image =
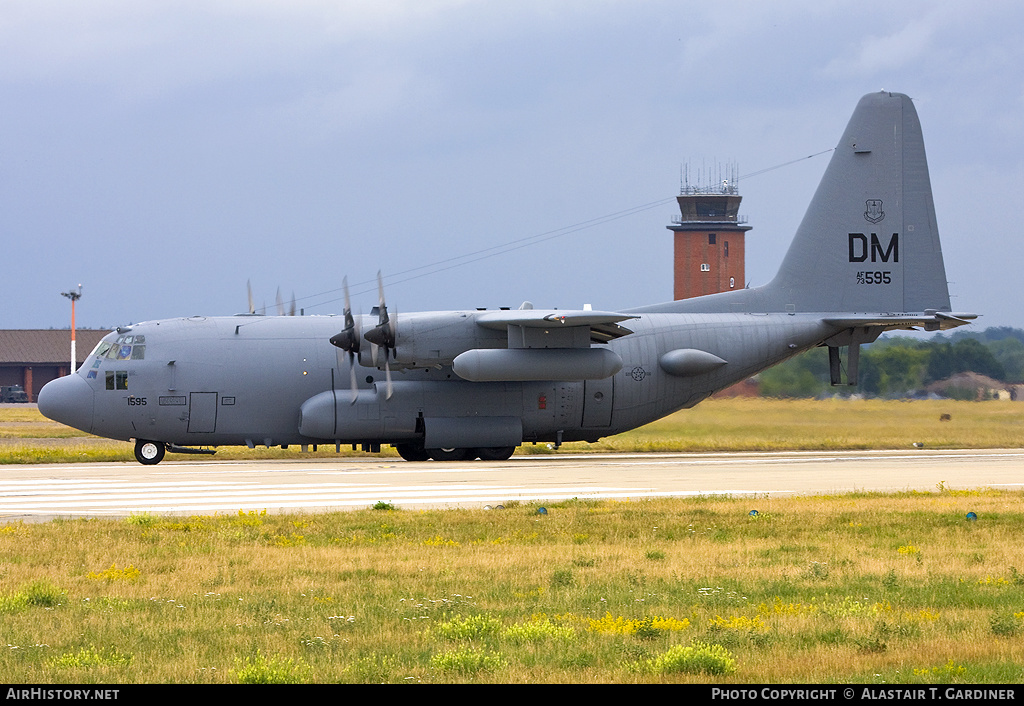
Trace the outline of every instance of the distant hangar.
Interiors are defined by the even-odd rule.
[[[29,400],[34,402],[41,387],[51,380],[71,373],[71,329],[29,329],[25,330],[0,330],[0,386],[21,385],[29,395]],[[76,329],[76,342],[78,365],[82,363],[109,330]]]

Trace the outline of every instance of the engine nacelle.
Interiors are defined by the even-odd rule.
[[[477,325],[474,316],[477,312],[424,312],[404,315],[400,313],[394,315],[396,338],[395,348],[389,354],[390,365],[394,368],[425,368],[451,365],[455,358],[463,352],[474,349],[506,348],[508,337],[506,332],[488,329]],[[384,367],[384,351],[378,349],[375,362],[372,344],[364,340],[359,351],[359,363],[366,367]],[[362,321],[363,331],[369,330],[377,322],[373,317],[365,316]]]

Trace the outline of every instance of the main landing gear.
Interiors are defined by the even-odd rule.
[[[488,461],[500,461],[509,459],[515,451],[515,447],[494,447],[465,449],[457,448],[435,449],[425,449],[422,445],[414,443],[410,444],[399,444],[394,447],[404,460],[416,462],[431,459],[437,461],[462,461],[478,459]]]
[[[420,443],[397,444],[395,447],[400,456],[406,461],[419,462],[430,460],[441,461],[470,461],[478,458],[485,461],[501,461],[509,459],[515,451],[515,446],[505,447],[426,449]],[[140,439],[135,442],[134,452],[137,462],[146,465],[156,465],[164,459],[168,446],[163,442]],[[200,451],[174,446],[172,450],[179,452],[199,453]]]
[[[163,460],[166,450],[166,446],[163,442],[159,442],[140,439],[135,442],[134,454],[138,462],[145,465],[154,465]]]

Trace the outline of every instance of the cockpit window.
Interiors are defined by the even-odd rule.
[[[107,371],[105,374],[105,385],[107,390],[128,390],[128,375],[127,371]]]
[[[101,342],[95,351],[96,356],[112,360],[145,360],[145,335],[120,335],[113,341],[107,341]]]

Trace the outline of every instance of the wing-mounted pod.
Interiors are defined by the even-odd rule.
[[[459,377],[473,382],[558,380],[563,381],[577,381],[609,378],[622,368],[623,363],[619,355],[609,349],[587,348],[557,348],[553,349],[526,349],[494,350],[474,349],[461,354],[454,360],[453,370]]]
[[[612,349],[591,347],[593,343],[604,343],[633,332],[618,323],[638,317],[616,313],[587,310],[541,310],[522,308],[515,311],[486,312],[476,316],[476,324],[482,328],[506,332],[506,349],[472,349],[458,355],[453,362],[453,371],[462,378],[473,382],[558,380],[573,381],[605,379],[617,373],[623,366],[621,358]]]

